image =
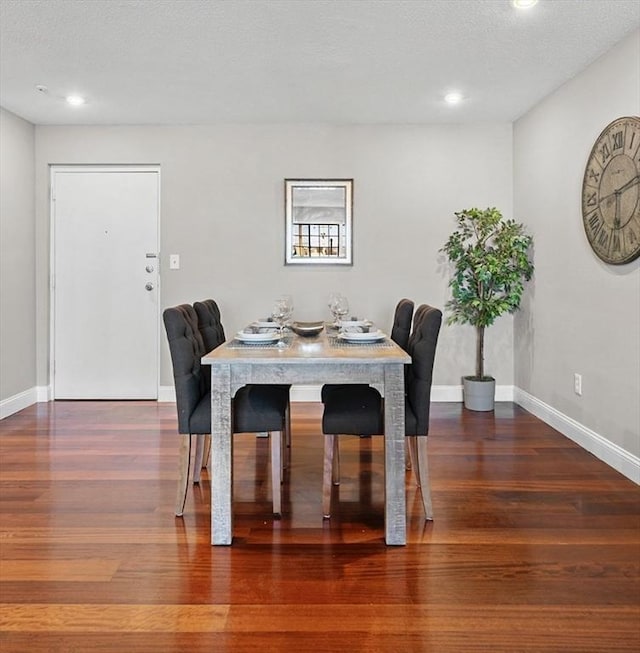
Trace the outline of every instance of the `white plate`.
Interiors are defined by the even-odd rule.
[[[241,331],[236,334],[236,339],[245,342],[253,342],[257,343],[272,342],[279,340],[279,332],[275,331],[269,331],[261,333],[256,333]]]
[[[341,332],[338,334],[338,338],[350,342],[372,342],[381,340],[385,338],[385,334],[379,330],[365,333],[361,332]]]
[[[277,329],[279,328],[277,323],[273,321],[261,320],[256,320],[258,321],[252,322],[251,326],[259,328]]]
[[[342,328],[356,327],[371,326],[373,323],[369,320],[342,320],[340,323]]]

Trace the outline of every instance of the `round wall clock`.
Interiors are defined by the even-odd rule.
[[[640,116],[618,118],[607,126],[598,137],[588,158],[582,186],[582,212],[585,231],[590,245],[599,258],[610,264],[626,264],[640,256]]]

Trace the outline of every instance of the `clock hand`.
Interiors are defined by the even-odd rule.
[[[618,188],[616,192],[621,193],[626,190],[630,187],[636,184],[640,181],[640,175],[636,175],[636,176],[632,178],[629,180],[619,188]]]
[[[617,195],[625,191],[629,188],[636,184],[640,181],[640,175],[636,175],[630,179],[624,184],[622,186],[606,196],[600,198],[600,202],[601,201],[605,200],[615,195]]]

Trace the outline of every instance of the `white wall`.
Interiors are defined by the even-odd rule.
[[[341,289],[351,299],[352,313],[369,316],[389,329],[395,303],[404,296],[442,308],[448,296],[448,276],[438,251],[454,226],[454,211],[471,206],[499,206],[508,217],[512,211],[512,129],[510,124],[422,126],[329,126],[325,125],[137,127],[36,127],[36,209],[37,213],[39,384],[47,384],[49,225],[48,164],[135,163],[160,164],[162,172],[161,265],[163,307],[213,296],[220,304],[226,329],[230,334],[251,319],[266,314],[276,293],[291,292],[299,319],[329,318],[325,300],[330,290]],[[354,177],[354,267],[309,268],[284,265],[284,178]],[[444,327],[442,332],[433,383],[459,386],[461,375],[474,371],[474,331],[469,327]],[[512,317],[503,317],[487,335],[487,367],[501,385],[513,385]],[[170,362],[164,336],[160,384],[172,385]],[[181,254],[181,270],[168,270],[168,254]]]
[[[35,402],[36,370],[35,333],[35,274],[34,147],[35,130],[33,125],[4,109],[0,110],[0,316],[0,416]],[[3,403],[11,398],[12,406]]]
[[[585,165],[593,144],[606,125],[620,116],[640,115],[640,30],[635,32],[516,122],[514,126],[514,205],[517,218],[530,225],[535,237],[535,278],[522,310],[515,318],[515,384],[527,393],[591,432],[636,457],[640,456],[640,259],[624,266],[610,266],[599,260],[590,248],[583,228],[581,210],[581,189]],[[573,387],[573,375],[577,372],[583,377],[583,396],[576,396]]]

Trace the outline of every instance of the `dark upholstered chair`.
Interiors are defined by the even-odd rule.
[[[396,305],[390,338],[399,346],[406,351],[411,329],[412,320],[414,308],[414,301],[403,297]],[[345,384],[324,384],[321,390],[321,397],[322,403],[326,403],[327,397],[332,393],[347,388],[349,393],[353,393],[355,387],[360,388],[364,393],[364,389],[370,387],[366,384],[349,385]],[[332,469],[333,484],[339,484],[339,458],[338,439],[334,440],[334,455]],[[370,434],[364,431],[360,434],[365,436]],[[409,459],[407,459],[407,468],[410,469]]]
[[[394,313],[394,317],[390,337],[393,341],[406,351],[411,328],[414,305],[414,301],[404,298],[397,303]],[[354,387],[341,384],[326,384],[322,386],[321,395],[321,399],[324,404],[327,397],[333,391],[346,387]],[[365,384],[358,384],[364,387],[369,387]]]
[[[207,352],[199,330],[196,310],[190,305],[184,304],[179,306],[165,309],[163,316],[173,365],[178,421],[178,431],[181,436],[178,485],[175,511],[178,516],[183,514],[189,478],[192,434],[202,438],[211,432],[211,407],[209,369],[202,369],[200,359]],[[273,511],[277,516],[281,511],[281,434],[284,427],[288,401],[279,390],[274,391],[265,386],[263,391],[255,390],[261,386],[245,386],[237,391],[232,405],[233,433],[271,431],[271,448]]]
[[[429,428],[430,397],[434,359],[442,317],[441,310],[422,304],[416,311],[411,335],[406,348],[413,362],[407,368],[405,390],[405,430],[413,460],[413,468],[420,486],[426,519],[431,520],[433,516],[429,484],[426,442]],[[336,435],[348,434],[357,435],[364,433],[373,434],[382,434],[384,429],[383,408],[383,399],[378,391],[368,386],[354,385],[329,394],[324,406],[322,428],[325,435],[323,490],[323,513],[325,517],[330,517],[331,486],[333,478],[333,464]]]
[[[198,318],[198,326],[203,342],[206,354],[225,342],[225,332],[222,324],[220,310],[214,299],[208,299],[195,302],[193,306]],[[289,461],[291,439],[290,416],[290,385],[269,385],[265,386],[257,385],[252,387],[254,396],[261,396],[265,393],[269,396],[279,392],[286,404],[285,425],[283,443],[283,452],[282,463],[285,468]],[[208,459],[208,455],[203,456],[199,447],[196,451],[196,462],[201,464]],[[210,384],[210,376],[207,376],[207,383]]]

